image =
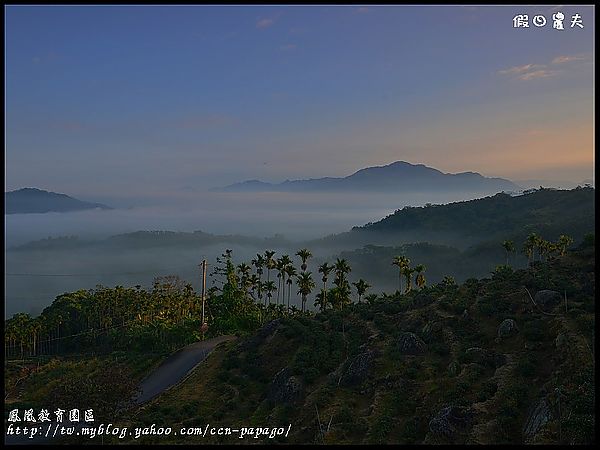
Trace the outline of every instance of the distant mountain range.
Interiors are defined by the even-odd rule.
[[[64,194],[47,191],[35,188],[23,188],[18,190],[7,192],[5,194],[5,202],[6,208],[4,213],[9,214],[39,213],[56,212],[66,212],[90,209],[113,209],[108,206],[98,203],[93,203],[79,200]]]
[[[281,183],[269,183],[258,180],[251,180],[213,189],[219,192],[296,192],[319,191],[342,191],[404,192],[457,191],[480,191],[489,193],[517,191],[522,188],[508,179],[485,177],[476,172],[445,173],[422,164],[412,164],[401,160],[388,165],[364,168],[346,177],[339,178],[329,177],[312,179],[288,180]]]

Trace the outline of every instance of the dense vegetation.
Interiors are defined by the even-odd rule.
[[[174,427],[213,423],[233,426],[292,425],[290,436],[278,442],[317,443],[589,443],[595,441],[594,322],[594,247],[586,247],[568,255],[534,263],[530,269],[516,271],[501,265],[490,279],[472,279],[461,285],[449,281],[407,293],[372,297],[368,301],[327,310],[312,317],[301,316],[273,321],[254,335],[231,344],[227,351],[217,352],[180,389],[166,394],[134,418],[144,424],[169,421]],[[541,304],[528,297],[546,289],[561,293],[557,302]],[[185,442],[231,442],[231,437],[214,438],[186,438]],[[182,442],[181,437],[172,437],[170,442]],[[142,442],[166,442],[162,438]]]
[[[527,270],[514,270],[508,265],[499,265],[491,278],[456,284],[451,277],[429,287],[423,277],[424,269],[401,254],[389,262],[398,270],[399,290],[393,294],[366,294],[369,285],[363,280],[353,283],[357,293],[352,295],[347,275],[353,269],[343,260],[319,267],[323,285],[315,301],[322,311],[315,315],[286,307],[288,287],[287,257],[274,258],[270,251],[252,261],[256,274],[244,263],[234,266],[231,251],[225,251],[213,273],[223,284],[210,292],[211,333],[218,334],[238,329],[244,336],[225,351],[216,351],[187,382],[123,421],[126,425],[164,423],[174,426],[195,426],[208,422],[234,426],[293,425],[285,442],[346,443],[524,443],[589,443],[594,441],[594,240],[590,237],[573,253],[562,250],[557,240],[554,251],[540,257],[539,249],[550,245],[536,238],[537,256]],[[72,399],[92,385],[100,392],[115,379],[138,379],[133,374],[145,350],[135,348],[145,335],[151,345],[183,345],[163,328],[163,334],[131,334],[131,330],[142,330],[146,321],[156,327],[161,321],[184,334],[194,328],[197,339],[200,322],[186,321],[186,313],[198,314],[196,295],[173,279],[158,280],[153,290],[115,288],[132,310],[126,314],[107,299],[103,304],[109,320],[73,307],[86,304],[85,298],[101,299],[108,291],[98,290],[60,297],[50,311],[66,311],[63,333],[78,331],[88,321],[98,327],[127,323],[134,311],[140,311],[137,325],[121,335],[130,337],[124,347],[120,336],[89,344],[94,349],[101,342],[111,346],[112,355],[71,358],[65,352],[26,375],[19,396],[5,407],[38,405],[49,399]],[[316,288],[307,282],[310,253],[304,249],[297,253],[302,263],[295,280],[299,295]],[[108,395],[91,396],[91,401],[108,417],[117,405],[116,397]],[[542,290],[554,290],[569,301],[535,302]],[[22,374],[9,365],[9,393]],[[227,442],[227,438],[186,438],[186,442]],[[121,354],[122,362],[106,368],[103,358]],[[151,298],[171,311],[139,306]],[[143,443],[170,441],[164,438],[142,437]],[[122,383],[124,397],[134,386]],[[282,293],[277,297],[274,278]],[[87,372],[87,382],[77,381]],[[182,437],[172,437],[171,442],[181,442]]]

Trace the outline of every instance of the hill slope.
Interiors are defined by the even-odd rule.
[[[5,193],[6,214],[38,213],[57,212],[65,212],[99,208],[102,209],[112,209],[105,205],[97,203],[92,203],[79,200],[64,194],[51,192],[34,188],[25,188]]]
[[[484,198],[441,205],[429,205],[422,207],[406,207],[376,222],[359,227],[354,227],[350,232],[342,233],[314,241],[311,245],[330,245],[354,243],[357,247],[368,244],[395,245],[402,242],[428,242],[465,247],[479,242],[510,238],[516,241],[522,241],[530,232],[536,232],[548,239],[555,239],[564,232],[579,240],[587,233],[593,232],[595,227],[595,189],[590,187],[567,190],[543,189],[515,196],[501,193]]]
[[[460,286],[438,285],[407,296],[382,298],[371,304],[354,304],[344,311],[331,311],[309,318],[279,319],[226,351],[217,352],[179,388],[164,395],[134,418],[146,424],[177,417],[174,429],[191,424],[206,423],[231,426],[291,426],[288,437],[237,440],[237,436],[171,437],[166,440],[142,436],[141,442],[217,443],[244,442],[379,444],[384,443],[480,443],[590,443],[594,441],[594,250],[587,249],[529,270],[496,273],[491,279],[473,280]],[[548,289],[559,291],[558,299],[542,303],[539,292]],[[527,289],[539,300],[536,307],[528,297]],[[568,313],[561,299],[563,291],[568,298]],[[561,397],[559,421],[557,391]]]
[[[342,178],[327,177],[318,179],[290,180],[275,184],[254,180],[233,184],[216,190],[230,192],[257,192],[278,191],[282,192],[315,191],[349,191],[404,192],[461,191],[482,191],[488,193],[495,193],[501,191],[517,191],[520,187],[508,180],[500,178],[489,178],[473,172],[466,172],[454,174],[444,173],[438,170],[421,164],[415,165],[402,161],[398,161],[388,165],[361,169],[353,174]]]

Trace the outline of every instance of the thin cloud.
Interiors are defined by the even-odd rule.
[[[501,70],[497,73],[504,74],[521,74],[537,69],[541,69],[545,67],[545,65],[533,64],[526,64],[528,65],[516,66],[512,67],[508,69]]]
[[[555,75],[556,72],[551,70],[538,70],[536,71],[529,72],[519,75],[518,79],[525,81],[531,80],[533,79],[546,78]]]
[[[274,19],[266,18],[261,18],[263,19],[259,19],[256,23],[256,28],[261,29],[267,28],[274,24]]]
[[[280,46],[280,50],[285,51],[291,51],[296,49],[297,48],[296,44],[287,44]]]
[[[552,62],[554,64],[561,64],[575,61],[579,61],[587,59],[583,56],[579,55],[571,55],[569,56],[559,56],[553,59]]]

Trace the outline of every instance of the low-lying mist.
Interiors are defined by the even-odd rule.
[[[10,247],[45,238],[74,235],[83,240],[101,240],[113,235],[141,230],[202,231],[218,235],[231,234],[261,237],[269,237],[279,233],[292,242],[288,247],[272,248],[279,255],[286,253],[292,256],[305,241],[348,230],[354,226],[376,221],[407,205],[420,206],[429,203],[445,203],[482,197],[484,193],[449,193],[434,195],[430,193],[391,194],[329,193],[179,193],[170,197],[163,196],[152,205],[136,208],[59,213],[6,215],[6,271],[5,314],[9,316],[18,312],[38,313],[60,293],[93,288],[97,285],[151,286],[153,277],[176,274],[200,290],[198,263],[205,257],[212,265],[226,247],[233,249],[235,263],[248,262],[259,252],[264,252],[265,246],[222,243],[198,248],[170,247],[109,249],[95,246],[71,249],[13,251]],[[316,270],[318,260],[335,257],[331,248],[310,248],[315,257],[309,267],[317,283],[320,278]],[[389,286],[375,286],[379,291]],[[347,250],[357,248],[349,243]]]

